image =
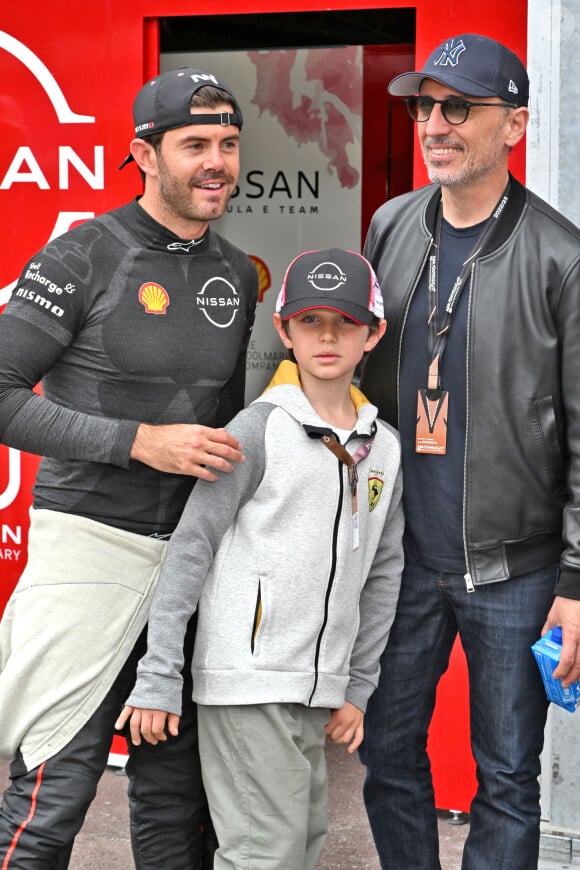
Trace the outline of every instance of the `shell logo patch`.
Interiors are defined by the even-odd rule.
[[[368,481],[368,488],[369,510],[371,513],[379,502],[384,482],[381,478],[375,475],[376,476],[369,476]]]
[[[255,255],[249,254],[249,258],[254,264],[258,273],[259,289],[258,301],[262,303],[266,292],[271,286],[271,273],[266,263],[260,258]]]
[[[147,282],[140,287],[139,294],[139,300],[145,309],[146,313],[158,315],[166,313],[166,309],[170,302],[168,294],[162,286],[154,282]]]

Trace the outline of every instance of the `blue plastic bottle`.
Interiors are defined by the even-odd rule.
[[[531,647],[540,671],[548,700],[571,712],[575,711],[580,702],[580,682],[576,681],[564,689],[560,680],[553,677],[553,672],[558,666],[562,649],[562,630],[559,625],[550,630]]]

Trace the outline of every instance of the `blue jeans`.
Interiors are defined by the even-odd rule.
[[[437,823],[430,766],[426,750],[428,729],[434,708],[437,685],[446,667],[458,631],[466,654],[470,686],[471,745],[477,768],[478,791],[471,805],[471,826],[464,850],[462,870],[531,870],[537,866],[539,845],[539,772],[547,705],[540,675],[529,646],[538,638],[552,601],[559,567],[553,565],[508,581],[486,585],[467,594],[463,575],[442,574],[415,564],[406,564],[395,622],[382,660],[380,682],[369,703],[365,720],[365,737],[359,753],[367,769],[364,790],[366,808],[383,870],[440,870]]]

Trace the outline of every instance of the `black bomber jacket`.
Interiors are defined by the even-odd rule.
[[[534,570],[560,558],[561,570],[555,593],[580,600],[580,230],[512,177],[508,202],[492,237],[474,261],[465,291],[469,296],[466,371],[467,404],[463,523],[464,543],[468,572],[474,585],[494,582]],[[386,334],[365,362],[360,388],[379,409],[380,417],[398,428],[398,395],[401,342],[408,308],[429,255],[440,194],[439,186],[430,185],[386,202],[373,216],[364,251],[377,273],[385,301]]]

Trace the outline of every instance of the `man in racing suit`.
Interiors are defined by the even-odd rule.
[[[135,133],[126,162],[135,161],[145,182],[143,195],[127,205],[89,221],[44,246],[25,267],[0,322],[0,440],[11,447],[43,455],[34,489],[27,566],[8,604],[0,628],[0,754],[12,758],[11,779],[0,809],[0,861],[6,870],[68,867],[71,850],[107,761],[115,721],[134,680],[137,660],[146,648],[145,628],[150,601],[166,546],[196,478],[213,481],[243,460],[243,446],[221,427],[244,405],[245,356],[257,300],[257,273],[249,257],[210,229],[209,222],[221,216],[238,180],[242,112],[228,87],[208,72],[183,68],[157,76],[138,93],[133,110]],[[212,866],[212,849],[204,847],[203,831],[211,831],[199,768],[195,711],[186,679],[184,703],[188,712],[179,734],[161,747],[129,748],[128,774],[133,857],[139,870],[185,870]],[[186,645],[190,654],[194,632],[191,624]]]

